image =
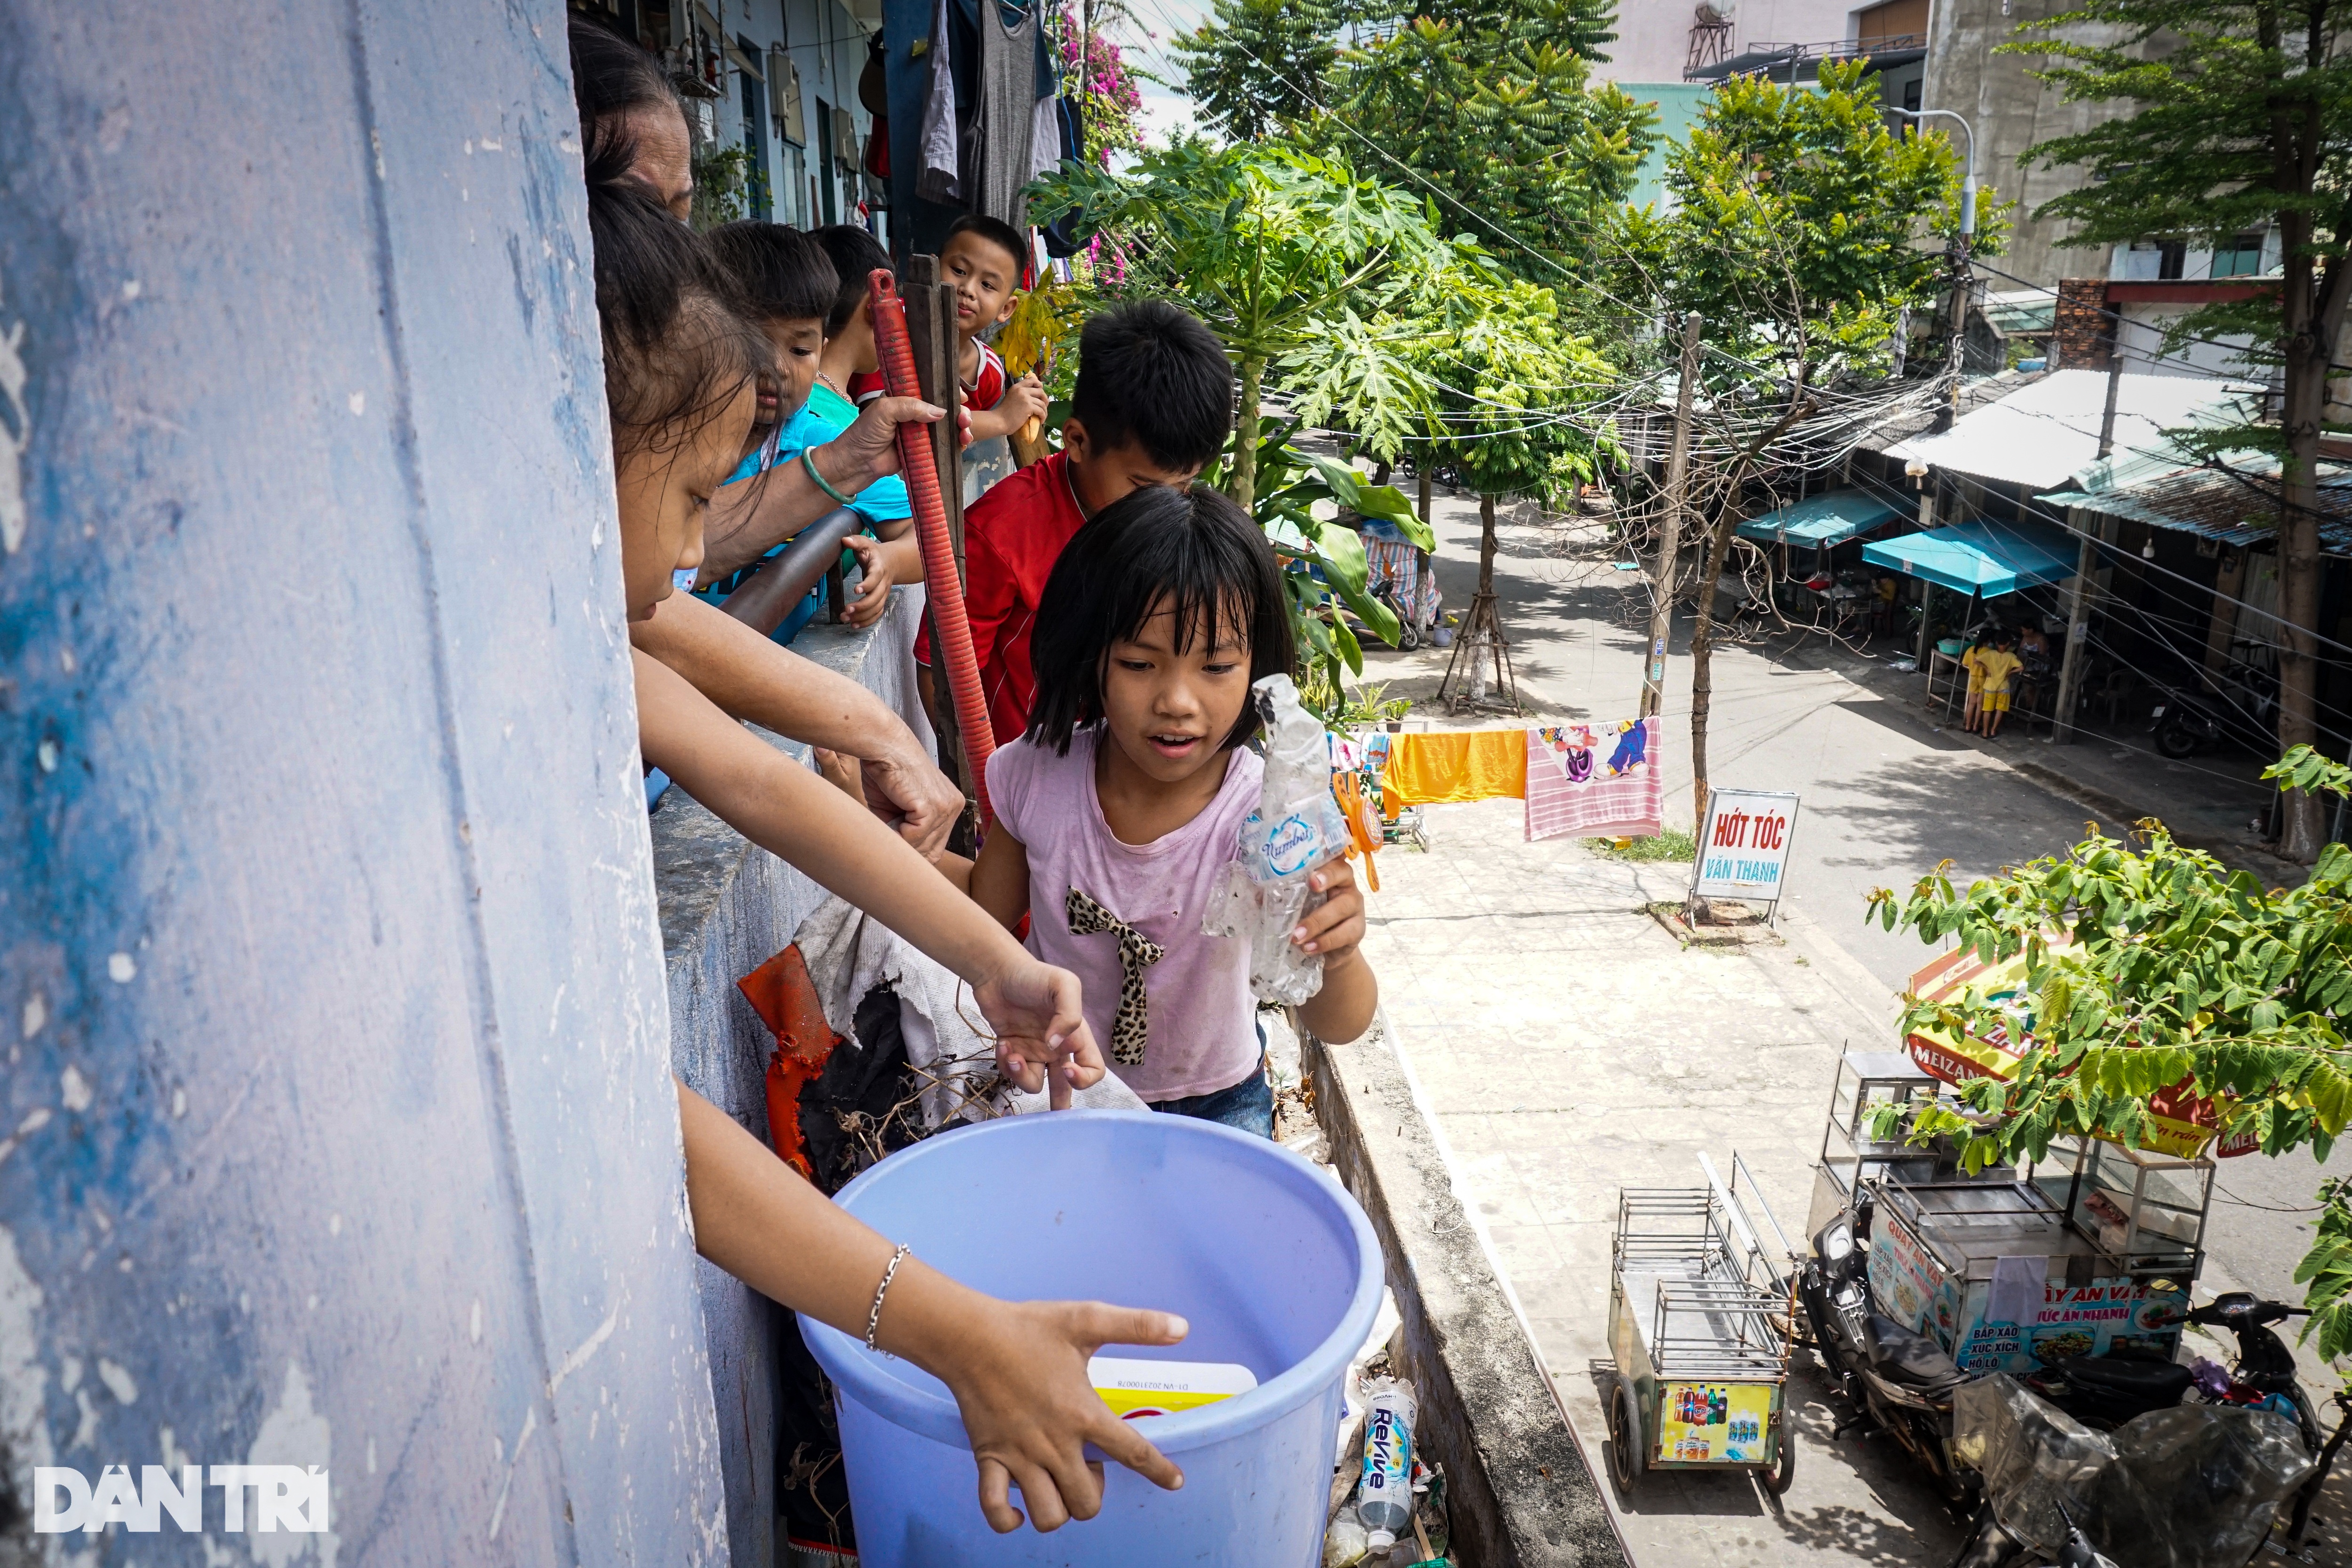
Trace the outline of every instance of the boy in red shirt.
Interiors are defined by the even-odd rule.
[[[1172,304],[1147,301],[1114,308],[1088,319],[1080,335],[1078,372],[1060,450],[998,484],[965,513],[965,594],[973,649],[997,746],[1006,745],[1024,732],[1034,690],[1030,654],[1031,634],[1045,584],[1065,545],[1090,516],[1136,490],[1153,485],[1184,489],[1225,444],[1232,427],[1234,377],[1222,344],[1205,325]],[[915,646],[927,708],[935,704],[928,626]]]

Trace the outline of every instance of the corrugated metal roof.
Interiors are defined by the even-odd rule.
[[[2140,464],[2105,473],[2096,468],[2082,477],[2089,482],[2079,487],[2046,495],[2045,501],[2199,535],[2241,548],[2274,536],[2279,464],[2267,455],[2245,453],[2217,459],[2226,471],[2202,465]],[[2323,467],[2319,479],[2322,547],[2333,554],[2352,554],[2352,471]]]
[[[1912,459],[1981,480],[2020,484],[2039,491],[2070,484],[2096,460],[2108,377],[2101,371],[2061,369],[2026,384],[2000,401],[1962,415],[1947,433],[1915,436],[1884,448],[1887,457],[1906,462]],[[2126,373],[2120,377],[2114,445],[2120,453],[2164,453],[2171,450],[2160,433],[2168,428],[2236,422],[2249,399],[2258,409],[2260,392],[2241,383],[2189,377]]]

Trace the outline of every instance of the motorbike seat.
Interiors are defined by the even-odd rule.
[[[1867,1323],[1874,1352],[1871,1357],[1872,1370],[1891,1382],[1931,1396],[1942,1396],[1969,1379],[1934,1342],[1882,1315],[1872,1313]]]
[[[2181,1402],[2193,1380],[2190,1367],[2175,1363],[2149,1358],[2084,1355],[2066,1360],[2059,1369],[2067,1383],[2085,1392],[2106,1395],[2160,1408]]]

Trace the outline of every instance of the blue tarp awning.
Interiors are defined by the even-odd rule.
[[[1942,528],[1864,544],[1864,559],[1967,593],[1979,593],[1990,598],[2073,577],[2079,556],[2078,542],[2063,529],[2034,522],[2004,523],[1978,517]]]
[[[1738,525],[1738,534],[1751,539],[1804,547],[1833,546],[1905,515],[1905,507],[1856,489],[1843,489],[1801,499]]]

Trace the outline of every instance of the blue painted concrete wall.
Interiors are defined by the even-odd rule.
[[[0,1464],[7,1558],[35,1465],[290,1462],[330,1468],[334,1536],[247,1537],[275,1563],[688,1563],[727,1560],[711,1400],[683,1199],[658,931],[635,750],[578,154],[560,7],[0,4]],[[208,1553],[172,1531],[107,1544],[104,1560],[199,1563]]]

